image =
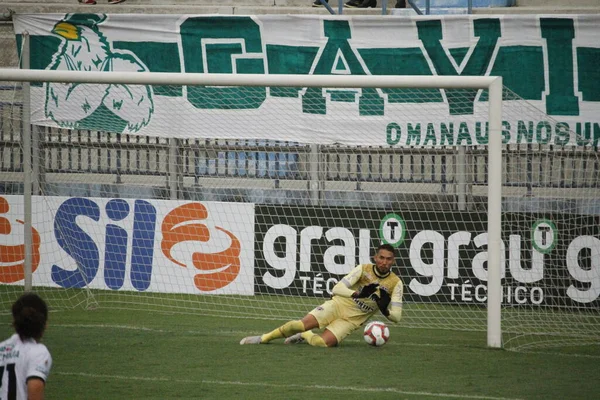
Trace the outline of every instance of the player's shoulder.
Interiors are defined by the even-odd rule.
[[[15,333],[8,338],[1,342],[0,343],[0,351],[1,351],[8,346],[13,346],[19,343],[20,343],[20,341],[19,336]]]
[[[49,355],[49,351],[45,344],[43,343],[33,341],[31,344],[31,350],[37,353],[48,353]]]
[[[45,344],[38,342],[33,339],[27,339],[21,343],[21,349],[26,353],[33,356],[42,355],[50,355],[49,351]]]
[[[394,286],[399,284],[402,285],[403,285],[403,283],[401,279],[397,274],[392,271],[391,271],[389,276],[388,279],[392,282]]]
[[[367,277],[371,281],[380,283],[383,281],[388,279],[392,274],[391,272],[384,277],[380,276],[376,269],[376,265],[372,263],[364,263],[366,264],[361,264],[360,267],[362,268],[362,272],[363,276]]]

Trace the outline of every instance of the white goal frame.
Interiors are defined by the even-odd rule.
[[[202,86],[306,87],[345,88],[418,88],[441,89],[479,89],[488,90],[489,141],[488,146],[488,265],[487,312],[487,346],[494,348],[502,348],[501,317],[501,215],[502,193],[502,96],[503,89],[502,77],[490,76],[371,76],[305,75],[207,74],[140,72],[103,72],[57,71],[14,69],[0,69],[0,81],[23,82],[24,104],[23,158],[24,186],[25,278],[25,290],[31,290],[32,284],[32,173],[30,107],[28,99],[30,82],[43,82],[116,84]]]

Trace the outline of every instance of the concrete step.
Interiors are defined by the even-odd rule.
[[[192,7],[255,7],[259,8],[288,7],[311,8],[312,0],[127,0],[119,5],[109,5],[113,7],[146,6],[179,7],[183,6]],[[600,7],[600,0],[472,0],[473,7],[480,8],[510,6],[514,4],[519,7],[540,7],[547,8],[562,7],[571,9],[578,8]],[[44,5],[83,6],[78,4],[76,0],[0,0],[0,5],[9,4],[16,4],[31,5],[35,7]],[[466,7],[468,0],[430,0],[430,6],[433,8]],[[397,0],[377,0],[378,8],[381,8],[385,1],[387,8],[393,8]],[[348,0],[328,0],[333,9],[338,7],[339,1],[344,2]],[[425,8],[425,0],[413,0],[421,9]],[[108,6],[108,0],[97,0],[97,6]]]
[[[228,10],[224,13],[239,14],[250,12],[256,14],[284,13],[297,14],[323,14],[324,7],[316,8],[311,6],[314,0],[127,0],[123,3],[115,5],[109,5],[107,0],[98,0],[95,6],[80,4],[75,0],[0,0],[0,8],[7,7],[16,12],[42,13],[47,12],[68,12],[88,10],[93,7],[94,12],[119,13],[137,12],[147,9],[151,13],[160,13],[167,9],[173,9],[172,13],[181,12],[181,9],[188,9],[187,13],[212,12],[223,13],[218,10]],[[342,14],[352,14],[381,15],[384,4],[388,15],[395,6],[398,0],[377,0],[377,8],[360,9],[343,7]],[[432,6],[455,7],[461,7],[466,4],[466,0],[431,0]],[[490,4],[494,6],[503,6],[511,3],[515,0],[472,0],[474,7]],[[335,12],[339,14],[339,6],[349,0],[329,0],[329,4]],[[414,0],[418,7],[424,11],[426,5],[425,0]]]
[[[473,14],[499,14],[506,15],[529,14],[600,14],[600,7],[580,7],[572,6],[552,5],[554,6],[534,7],[518,7],[496,8],[481,8],[473,9]]]
[[[221,6],[234,7],[299,7],[312,9],[313,0],[127,0],[123,3],[109,6],[111,7],[124,7],[133,5],[140,6],[184,6],[201,7],[210,6],[217,7]],[[75,0],[47,0],[43,1],[29,0],[0,0],[0,5],[6,3],[16,3],[38,5],[42,3],[48,5],[56,5],[60,4],[74,6],[90,6],[88,5],[81,5]],[[388,8],[393,8],[398,0],[377,0],[378,9],[385,3]],[[329,5],[333,8],[337,9],[340,2],[343,4],[349,0],[329,0]],[[108,0],[97,0],[96,6],[108,6]],[[491,1],[507,1],[505,0],[488,0]],[[489,1],[487,0],[475,0],[478,1]],[[442,0],[446,2],[452,0]]]
[[[9,22],[0,22],[0,47],[2,50],[0,53],[0,67],[18,67],[18,59],[17,55],[15,37],[13,24]]]
[[[120,7],[130,5],[167,6],[181,6],[185,5],[190,6],[228,6],[232,7],[238,5],[262,7],[270,7],[275,6],[274,0],[254,0],[250,1],[246,0],[169,0],[127,0],[124,2],[119,4],[111,5],[113,7]],[[27,0],[14,1],[0,0],[0,4],[5,3],[14,3],[16,2],[24,4],[38,4],[43,3],[47,5],[55,5],[59,4],[72,6],[79,5],[77,0],[45,0],[43,1]],[[108,0],[96,0],[98,5],[108,5]],[[303,5],[307,5],[305,1]]]
[[[108,13],[161,14],[207,14],[240,15],[289,14],[330,15],[324,7],[316,8],[311,6],[313,0],[129,0],[117,5],[109,5],[107,0],[97,0],[98,4],[94,6],[80,4],[75,0],[0,0],[0,17],[9,21],[11,13],[62,13],[85,12]],[[516,0],[519,7],[499,7],[503,4],[513,4],[515,0],[473,0],[473,5],[490,4],[497,7],[472,7],[473,14],[565,14],[600,14],[600,0]],[[431,14],[467,14],[467,0],[430,0]],[[397,0],[377,0],[380,7],[386,1],[387,6],[385,14],[408,16],[417,14],[411,9],[394,9]],[[383,15],[383,9],[378,7],[365,9],[343,8],[343,15]],[[340,3],[348,0],[329,0],[330,7],[338,14]],[[414,0],[421,10],[425,13],[425,0]],[[434,7],[443,3],[449,7]],[[465,7],[457,7],[464,2]]]
[[[0,3],[0,13],[7,18],[13,13],[64,13],[89,12],[100,13],[115,14],[120,13],[147,14],[209,14],[234,15],[291,14],[329,15],[328,11],[324,8],[300,7],[283,7],[223,6],[177,5],[106,5],[86,6],[60,3],[48,4],[25,4],[17,1]],[[382,15],[382,8],[354,9],[344,8],[343,15]],[[390,14],[389,8],[386,14]],[[333,9],[337,13],[338,9]]]
[[[80,4],[75,0],[0,0],[0,14],[10,15],[10,10],[14,13],[62,13],[85,12],[108,13],[189,14],[219,14],[242,15],[285,14],[305,14],[330,15],[325,7],[312,7],[313,0],[127,0],[123,3],[115,5],[109,5],[107,0],[97,0],[97,5],[88,5]],[[344,8],[342,14],[351,15],[382,15],[382,7],[384,1],[387,7],[386,13],[395,6],[397,0],[377,0],[379,7],[366,9]],[[329,0],[329,4],[335,12],[339,14],[339,4],[348,0]]]
[[[124,6],[128,4],[139,5],[181,5],[204,6],[242,6],[265,7],[311,7],[313,0],[127,0],[124,2],[114,6]],[[72,5],[77,4],[77,0],[47,0],[43,1],[37,0],[22,0],[18,3],[24,3],[35,4],[39,3],[54,4],[68,4]],[[378,7],[381,7],[385,1],[388,7],[392,7],[396,4],[396,0],[377,0]],[[329,4],[333,7],[337,7],[340,0],[329,0]],[[107,4],[108,0],[96,0],[98,5]],[[18,2],[14,0],[0,0],[0,4],[10,2]],[[343,4],[349,0],[341,0]],[[448,0],[437,0],[439,2]],[[477,2],[482,0],[473,0]],[[499,1],[497,0],[488,0],[491,1]]]
[[[542,7],[544,8],[549,7],[553,8],[559,6],[566,8],[579,8],[600,7],[600,0],[516,0],[516,7]]]
[[[313,0],[126,0],[125,2],[112,7],[122,7],[128,5],[173,6],[227,6],[234,7],[238,6],[253,7],[310,7]],[[571,8],[588,7],[600,7],[600,0],[472,0],[474,7],[486,7],[490,6],[494,7],[515,5],[521,7],[548,7],[559,6]],[[9,3],[34,4],[34,5],[45,4],[51,4],[78,5],[76,0],[0,0],[0,4]],[[430,7],[445,8],[457,6],[466,8],[468,0],[430,0]],[[396,5],[396,0],[378,0],[377,2],[379,9],[386,2],[388,8],[392,8]],[[413,0],[421,8],[425,8],[425,0]],[[340,0],[334,0],[329,0],[329,4],[333,7],[337,7]],[[96,0],[99,5],[107,5],[107,0]],[[343,3],[348,0],[341,0]]]

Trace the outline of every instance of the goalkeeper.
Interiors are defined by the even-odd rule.
[[[241,340],[240,344],[264,344],[276,339],[286,338],[285,343],[290,344],[305,342],[313,346],[324,347],[332,347],[337,345],[379,310],[389,321],[397,322],[401,319],[402,309],[403,284],[399,277],[390,270],[395,260],[395,250],[390,244],[383,244],[378,247],[374,258],[375,264],[362,264],[357,266],[339,282],[334,286],[332,299],[325,302],[311,311],[301,320],[293,320],[270,332],[259,336],[250,336]],[[311,331],[316,328],[324,329],[321,334],[316,334]]]

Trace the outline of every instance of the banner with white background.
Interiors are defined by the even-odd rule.
[[[254,204],[232,203],[66,197],[34,196],[32,204],[33,268],[33,285],[70,288],[86,287],[100,289],[199,294],[254,294]],[[1,221],[12,229],[0,233],[0,282],[6,284],[22,284],[24,259],[23,196],[2,196],[0,202],[6,212],[1,215]]]
[[[600,138],[600,74],[596,64],[600,54],[600,15],[543,15],[495,16],[478,15],[405,17],[401,16],[301,16],[279,15],[246,16],[91,14],[21,14],[13,17],[18,44],[26,30],[31,38],[32,68],[86,71],[140,71],[236,74],[399,75],[502,76],[506,88],[502,133],[504,142],[584,146],[597,145]],[[295,87],[281,88],[189,87],[60,84],[52,83],[34,87],[32,118],[34,124],[184,138],[270,139],[329,144],[404,146],[478,145],[487,143],[487,93],[475,90],[320,89]]]

